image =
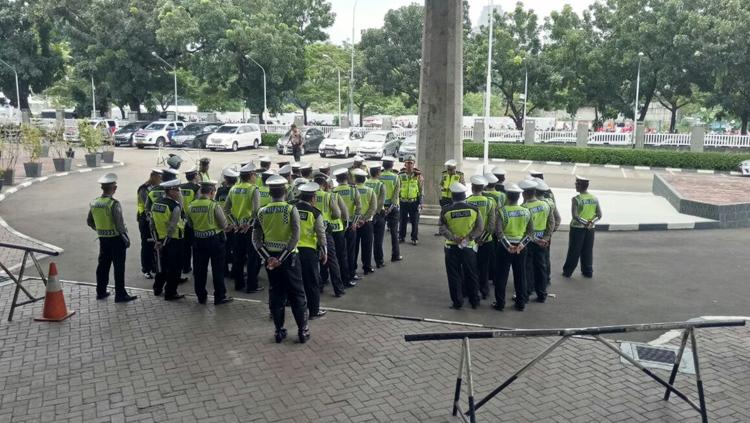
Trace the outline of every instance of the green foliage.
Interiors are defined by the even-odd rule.
[[[543,161],[555,161],[575,163],[608,164],[618,165],[663,167],[693,169],[710,169],[724,171],[736,170],[740,162],[750,159],[750,154],[704,152],[700,153],[656,150],[641,150],[618,148],[602,148],[590,147],[584,148],[561,146],[531,146],[508,144],[490,144],[490,158],[498,158]],[[464,157],[483,157],[483,145],[479,143],[464,143]]]
[[[281,134],[271,133],[262,133],[261,136],[261,144],[264,146],[275,147],[278,140],[281,136]]]
[[[0,171],[4,171],[8,169],[14,169],[20,154],[20,148],[21,144],[20,139],[20,129],[18,125],[12,124],[6,124],[4,125],[0,125]]]
[[[89,154],[95,154],[102,145],[104,140],[104,137],[101,131],[95,128],[86,120],[78,120],[77,123],[79,138],[83,147],[86,149]]]
[[[64,136],[65,129],[63,125],[56,125],[49,129],[46,133],[46,137],[54,154],[58,158],[64,158],[67,156],[65,154],[70,146],[70,144]]]
[[[30,124],[22,124],[20,129],[21,133],[21,143],[25,152],[29,155],[29,162],[34,163],[38,161],[42,151],[42,133],[40,129]]]

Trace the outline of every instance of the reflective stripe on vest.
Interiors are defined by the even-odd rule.
[[[479,213],[473,208],[466,207],[453,209],[444,212],[443,218],[450,231],[457,237],[466,238],[472,231],[476,223]],[[457,245],[454,241],[450,240],[446,240],[445,245]],[[469,247],[473,247],[475,243],[473,240],[466,245]]]
[[[155,186],[148,194],[148,198],[152,201],[151,202],[152,205],[165,196],[165,189],[159,186]]]
[[[285,250],[292,235],[291,222],[291,213],[293,206],[285,202],[272,202],[258,211],[258,218],[264,235],[263,244],[266,249],[270,252],[279,252]]]
[[[200,198],[193,201],[187,208],[187,213],[190,218],[194,232],[196,238],[208,238],[221,232],[221,230],[215,220],[215,209],[218,203],[207,198]]]
[[[147,197],[148,199],[148,194],[150,190],[150,185],[146,183],[147,184],[142,184],[137,190],[136,194],[137,200],[137,215],[140,215],[139,216],[143,214],[145,210],[145,201],[141,199],[140,193],[141,189],[145,188],[147,191]]]
[[[391,170],[387,170],[381,173],[380,180],[385,188],[385,200],[384,202],[385,206],[390,206],[392,203],[393,194],[394,194],[398,177],[398,174]]]
[[[534,235],[538,238],[542,238],[547,227],[547,224],[550,213],[550,206],[544,201],[539,199],[522,204],[523,206],[529,210],[533,224]]]
[[[231,200],[231,216],[240,224],[249,224],[253,217],[254,213],[252,202],[254,192],[257,188],[254,184],[247,182],[239,182],[230,189],[229,196]]]
[[[119,237],[119,233],[117,232],[112,212],[115,201],[110,197],[99,197],[90,203],[90,208],[98,236],[104,238]]]
[[[448,199],[452,197],[451,193],[450,188],[453,182],[460,182],[462,174],[457,172],[452,175],[448,174],[446,170],[442,173],[441,186],[441,197],[444,198],[448,198]]]
[[[407,173],[403,172],[399,174],[401,181],[400,191],[399,194],[399,198],[404,201],[416,201],[420,195],[419,190],[419,178],[414,172],[410,177]]]
[[[315,225],[316,217],[314,213],[301,207],[298,207],[298,211],[300,218],[300,238],[298,244],[299,247],[303,247],[316,249],[318,244],[317,234],[315,230]]]
[[[260,200],[259,203],[261,208],[262,207],[267,205],[272,201],[272,197],[270,195],[270,188],[264,185],[258,188]]]
[[[183,210],[186,210],[190,203],[194,201],[196,196],[197,186],[191,183],[188,183],[181,185],[180,189],[182,197],[182,206]]]
[[[598,203],[598,199],[590,194],[586,193],[584,194],[579,194],[574,198],[577,205],[578,216],[583,219],[589,221],[593,219],[596,215],[596,210]],[[571,221],[571,227],[583,227],[583,224],[575,219]]]
[[[513,242],[519,242],[524,238],[528,224],[531,218],[530,212],[522,206],[518,205],[507,205],[501,209],[500,217],[501,217],[503,232],[504,236],[509,240]]]
[[[466,202],[471,205],[473,205],[478,208],[481,216],[486,226],[488,221],[488,216],[492,213],[494,208],[494,204],[492,199],[486,196],[482,195],[472,195],[466,199]]]
[[[354,188],[349,185],[338,185],[333,191],[341,197],[343,201],[347,208],[350,219],[354,217],[355,206],[354,195]]]
[[[157,235],[160,240],[166,238],[169,224],[174,208],[178,206],[178,203],[170,198],[164,197],[152,205],[151,210],[152,218]],[[172,234],[171,238],[178,239],[182,239],[184,235],[184,222],[182,218],[179,217],[176,230]]]

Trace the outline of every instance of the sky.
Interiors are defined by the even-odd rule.
[[[355,32],[356,41],[359,42],[359,34],[362,29],[382,27],[383,18],[388,10],[397,8],[414,2],[414,0],[358,0],[356,10]],[[336,44],[350,40],[352,35],[352,21],[354,0],[329,0],[336,15],[335,23],[328,31],[330,41]],[[532,8],[538,15],[548,16],[551,11],[561,9],[564,4],[569,4],[579,13],[595,1],[593,0],[524,0],[524,4],[527,9]],[[489,4],[489,0],[469,0],[469,10],[471,21],[473,25],[478,21],[482,8]],[[493,0],[494,4],[499,5],[506,11],[515,8],[516,0]],[[423,4],[423,0],[418,2]]]

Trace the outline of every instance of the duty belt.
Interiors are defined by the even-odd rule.
[[[540,239],[543,238],[545,231],[535,231],[534,234],[536,237],[536,238]]]
[[[287,248],[287,243],[283,242],[265,241],[264,240],[263,244],[269,251],[274,252],[278,252],[282,251]]]
[[[210,230],[208,231],[195,231],[194,233],[194,237],[197,238],[206,239],[204,238],[209,238],[219,233],[219,231],[217,230]]]
[[[116,230],[97,230],[97,234],[100,236],[116,236],[117,234]]]

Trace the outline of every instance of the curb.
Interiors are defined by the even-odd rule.
[[[708,221],[706,222],[667,223],[652,223],[630,224],[600,224],[596,225],[596,232],[626,232],[649,231],[686,230],[694,230],[721,229],[719,221]],[[420,215],[420,224],[437,226],[438,216],[432,215]],[[561,224],[557,232],[569,232],[570,228],[569,224]]]

